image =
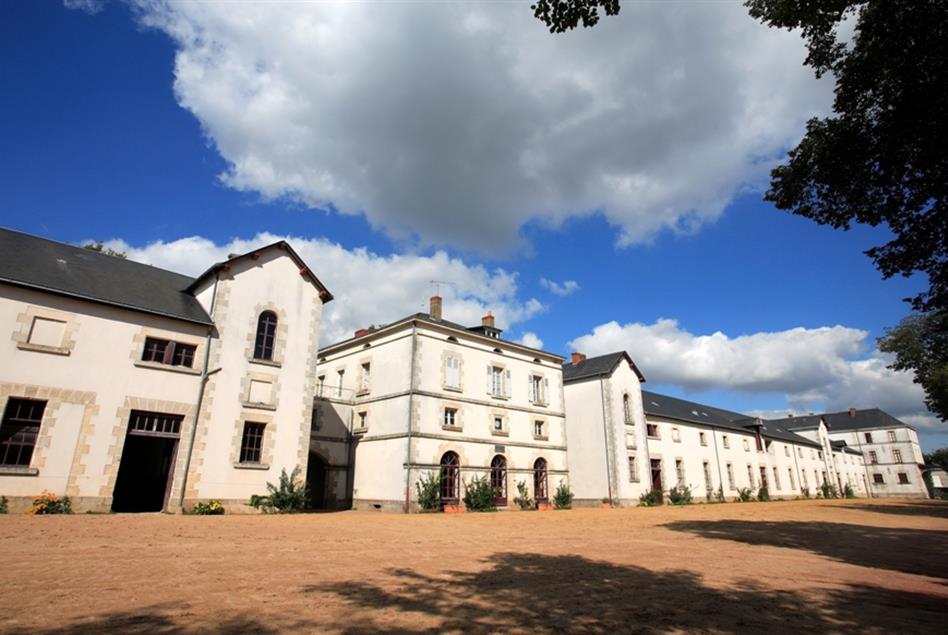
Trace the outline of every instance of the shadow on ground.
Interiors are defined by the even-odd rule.
[[[451,571],[429,576],[407,569],[391,570],[379,581],[309,586],[304,588],[316,605],[327,594],[337,596],[353,608],[345,621],[326,626],[348,633],[375,632],[557,632],[709,632],[720,633],[769,632],[785,633],[841,631],[866,632],[940,632],[948,611],[943,598],[871,587],[851,587],[844,590],[825,590],[813,595],[768,590],[749,580],[738,588],[723,590],[705,586],[698,575],[680,571],[654,571],[634,566],[621,566],[580,557],[506,553],[488,558],[486,568],[475,572]]]
[[[948,579],[948,532],[929,530],[877,527],[853,524],[803,521],[759,522],[735,520],[715,521],[679,521],[663,525],[668,529],[691,533],[704,538],[730,540],[755,545],[764,545],[810,551],[832,559],[856,565]]]
[[[889,514],[915,516],[925,516],[948,519],[948,502],[932,502],[914,502],[910,504],[862,504],[839,506],[839,509],[882,513]]]

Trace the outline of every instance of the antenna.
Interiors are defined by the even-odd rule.
[[[444,284],[445,285],[449,285],[454,286],[455,283],[449,281],[433,280],[429,280],[429,284],[434,285],[434,295],[440,296],[440,285]]]

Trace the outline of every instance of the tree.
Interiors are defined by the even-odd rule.
[[[925,463],[931,465],[936,465],[948,471],[948,447],[937,449],[931,453],[923,455]]]
[[[885,336],[878,340],[880,350],[896,354],[896,362],[889,367],[898,370],[915,370],[915,382],[922,386],[926,395],[925,401],[927,408],[943,419],[948,419],[948,310],[912,314],[905,318],[894,328],[888,329]]]
[[[126,259],[127,255],[125,252],[121,252],[105,247],[103,242],[99,241],[100,242],[91,242],[83,245],[83,248],[92,251],[103,253],[110,256]]]
[[[581,23],[586,28],[595,26],[599,21],[599,8],[601,7],[607,15],[615,15],[619,13],[620,7],[620,0],[539,0],[531,6],[535,17],[544,22],[552,33],[562,33],[574,29]]]

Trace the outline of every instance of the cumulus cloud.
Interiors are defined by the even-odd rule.
[[[552,37],[524,3],[226,3],[131,0],[142,23],[167,33],[176,47],[174,89],[179,104],[199,120],[207,137],[230,166],[219,178],[230,187],[365,217],[374,225],[401,239],[491,251],[515,245],[520,227],[530,220],[554,226],[571,216],[600,212],[616,227],[618,244],[645,241],[663,229],[687,233],[716,218],[737,192],[761,184],[771,165],[801,136],[806,118],[829,109],[832,86],[801,65],[805,52],[798,34],[769,29],[749,17],[740,3],[637,3],[595,28]]]
[[[777,417],[814,411],[840,411],[852,407],[879,407],[908,422],[927,427],[943,425],[924,408],[922,388],[914,383],[912,374],[887,369],[891,359],[876,349],[870,349],[868,331],[840,326],[790,329],[776,332],[763,332],[732,337],[720,332],[707,335],[696,335],[681,328],[676,320],[660,319],[652,324],[608,322],[571,341],[569,346],[590,356],[621,350],[628,351],[651,383],[677,385],[689,393],[714,389],[736,390],[751,393],[778,393],[785,397],[788,409],[753,412]]]
[[[573,280],[567,280],[562,283],[558,283],[545,278],[540,278],[540,284],[554,294],[561,296],[567,296],[580,289],[579,284]]]
[[[543,349],[543,340],[538,337],[536,333],[530,332],[525,332],[521,338],[516,341],[525,346],[537,349]]]
[[[470,265],[441,251],[429,256],[409,255],[382,256],[361,248],[351,250],[323,238],[310,239],[262,233],[248,239],[235,238],[225,244],[217,244],[206,238],[195,236],[167,242],[159,241],[136,247],[118,239],[105,242],[106,247],[126,252],[130,259],[194,276],[232,253],[243,253],[280,240],[289,242],[336,298],[327,305],[323,318],[321,340],[324,345],[349,337],[358,328],[390,322],[416,312],[427,312],[432,280],[448,281],[452,284],[441,286],[440,293],[444,299],[444,318],[463,324],[478,324],[487,310],[492,310],[501,329],[523,322],[545,309],[544,305],[535,298],[522,299],[518,291],[517,274],[499,268],[491,270],[479,265]]]
[[[97,14],[103,10],[107,0],[63,0],[63,4],[67,9],[74,10],[79,10],[91,15]]]

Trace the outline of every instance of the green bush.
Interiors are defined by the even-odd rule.
[[[266,486],[269,493],[265,496],[253,495],[250,500],[250,505],[261,510],[265,513],[286,513],[302,511],[305,507],[308,496],[308,488],[304,481],[299,479],[300,469],[297,465],[289,475],[282,468],[278,486],[268,482]]]
[[[0,514],[8,514],[8,500],[6,496],[0,496]]]
[[[855,499],[856,497],[853,489],[850,484],[847,483],[844,488],[844,497],[847,499]]]
[[[60,497],[48,491],[43,491],[41,495],[33,500],[33,505],[30,513],[37,515],[58,514],[72,514],[71,501],[68,496]]]
[[[802,487],[801,490],[802,497],[805,499],[810,499],[811,497],[811,493],[808,487]]]
[[[574,496],[571,490],[567,484],[561,482],[557,487],[554,497],[554,506],[556,510],[570,509],[571,507]]]
[[[719,486],[718,490],[714,494],[714,500],[717,502],[722,503],[726,502],[726,498],[724,493],[723,486]]]
[[[219,500],[211,500],[207,503],[201,502],[195,503],[191,511],[192,514],[199,515],[222,515],[225,513],[225,509]]]
[[[757,496],[757,500],[762,502],[770,500],[768,487],[764,486],[761,486],[758,491]]]
[[[639,498],[639,505],[642,506],[649,507],[657,505],[659,500],[660,492],[654,489],[650,489],[649,491],[643,493]]]
[[[496,508],[494,504],[495,493],[487,476],[475,476],[469,482],[465,484],[465,491],[463,499],[466,508],[470,511],[480,512],[487,511],[495,511]]]
[[[668,490],[668,499],[670,504],[675,505],[687,505],[692,503],[692,493],[690,485],[680,484]]]
[[[748,502],[752,501],[754,496],[754,492],[752,488],[740,488],[738,491],[738,500],[741,502]]]
[[[530,498],[527,485],[525,481],[518,481],[517,486],[518,494],[513,501],[519,506],[521,510],[527,510],[534,509],[534,501]]]
[[[419,504],[423,510],[430,511],[439,509],[441,505],[440,492],[441,483],[440,476],[440,472],[431,473],[430,472],[423,475],[416,484],[417,498]]]
[[[836,486],[828,482],[824,482],[821,486],[822,495],[824,499],[835,499],[839,497],[839,494]]]

